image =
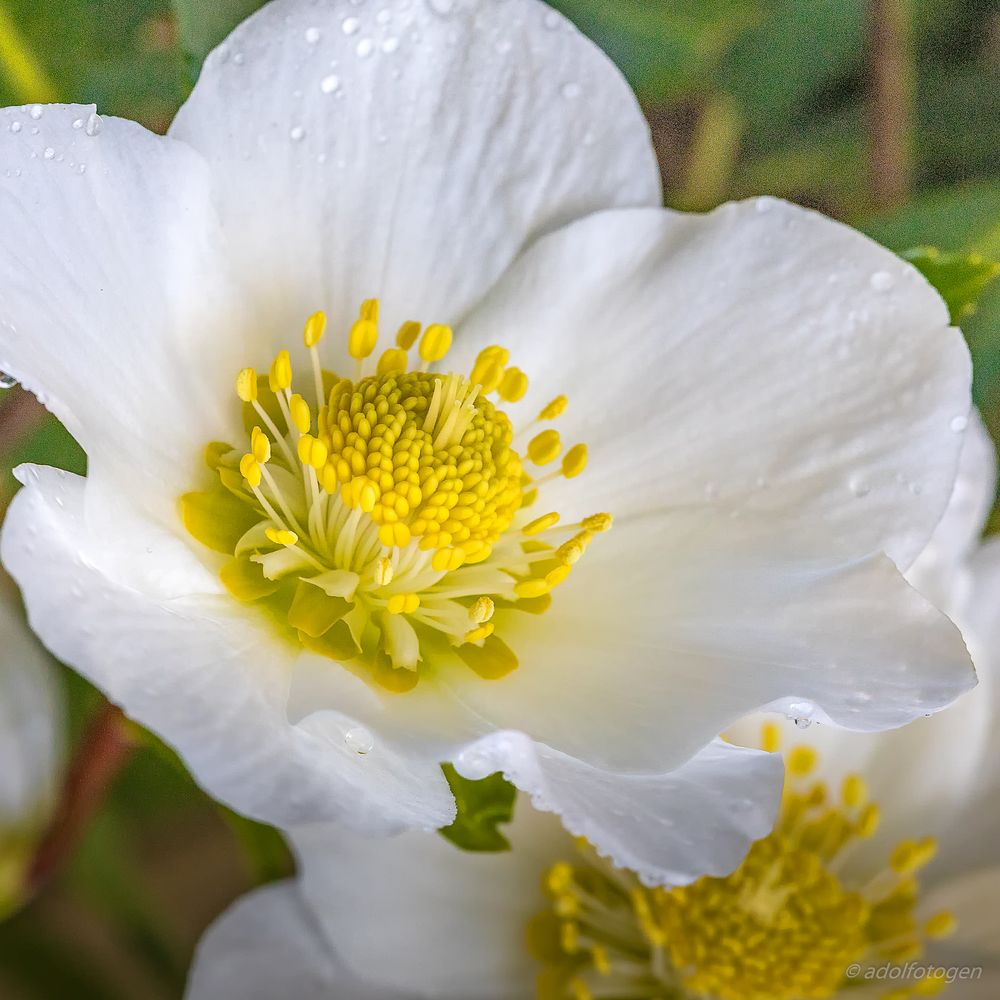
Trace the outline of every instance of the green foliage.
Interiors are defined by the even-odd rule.
[[[194,77],[206,55],[216,46],[244,19],[264,4],[264,0],[213,0],[209,2],[202,0],[171,0],[177,19],[180,43],[187,58],[189,69]]]
[[[986,289],[1000,274],[1000,263],[985,259],[980,254],[943,253],[935,247],[919,247],[902,253],[903,257],[919,269],[940,294],[948,306],[952,322],[957,323],[964,317],[974,312],[978,301]]]
[[[463,850],[478,852],[497,852],[510,850],[510,843],[497,827],[512,821],[517,791],[499,772],[477,781],[464,778],[449,764],[443,764],[442,769],[456,800],[457,816],[451,825],[440,830],[441,835]]]

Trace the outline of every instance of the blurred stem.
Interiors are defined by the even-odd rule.
[[[28,893],[35,894],[55,876],[74,852],[90,821],[99,809],[116,776],[134,748],[134,743],[126,727],[124,716],[119,709],[105,701],[95,714],[67,771],[59,804],[52,822],[35,855],[26,879]]]
[[[695,211],[711,209],[726,199],[735,170],[743,128],[743,122],[736,102],[729,94],[718,92],[709,97],[703,109],[691,144],[684,181],[674,200],[682,208]]]
[[[57,90],[33,52],[27,40],[20,32],[5,4],[0,3],[0,66],[11,81],[13,91],[23,102],[54,103],[58,98]]]
[[[911,189],[913,174],[913,132],[915,89],[915,76],[911,22],[911,0],[868,0],[868,23],[870,42],[870,94],[869,109],[871,194],[875,207],[882,209],[897,207],[907,199]]]

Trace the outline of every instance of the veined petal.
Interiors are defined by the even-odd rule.
[[[16,496],[3,526],[2,560],[23,589],[31,624],[51,651],[103,689],[113,701],[176,748],[205,789],[243,813],[280,826],[335,818],[367,832],[391,832],[407,826],[435,827],[450,822],[455,806],[438,765],[401,756],[384,740],[359,749],[349,735],[355,724],[349,717],[328,712],[322,726],[294,723],[288,716],[288,692],[297,646],[283,642],[267,623],[249,615],[226,595],[198,595],[168,599],[148,595],[98,570],[100,542],[88,535],[83,508],[83,479],[53,470],[37,470],[36,479]],[[173,570],[163,557],[164,573]]]
[[[633,94],[609,60],[557,13],[536,0],[448,0],[392,0],[372,5],[276,0],[242,24],[206,61],[197,85],[170,132],[207,156],[215,176],[215,199],[232,240],[232,256],[264,325],[279,334],[320,308],[344,324],[363,298],[382,297],[384,321],[393,328],[407,319],[452,323],[483,295],[523,247],[540,234],[599,208],[661,204],[659,175],[645,123]]]
[[[947,705],[976,681],[959,629],[908,586],[886,556],[837,563],[814,526],[745,514],[735,517],[712,510],[671,510],[615,526],[606,544],[593,544],[582,567],[561,588],[547,613],[504,629],[522,664],[518,670],[491,685],[477,685],[458,675],[452,681],[457,696],[499,729],[515,729],[592,765],[630,773],[660,774],[681,764],[747,711],[770,704],[790,714],[833,722],[857,730],[889,729]]]
[[[381,988],[370,988],[354,980],[338,960],[318,921],[303,901],[297,880],[289,880],[254,891],[236,902],[209,929],[198,945],[185,994],[186,1000],[270,1000],[287,994],[301,1000],[406,1000],[418,993],[397,994]]]
[[[570,844],[555,819],[533,811],[525,800],[518,804],[514,823],[505,829],[515,847],[510,853],[492,854],[461,852],[440,836],[412,832],[390,839],[363,839],[333,828],[316,827],[292,837],[301,865],[300,890],[348,967],[364,982],[396,990],[414,989],[420,996],[442,1000],[522,1000],[531,994],[536,967],[524,942],[528,922],[544,905],[540,877]]]
[[[459,333],[457,365],[463,365],[483,344],[504,343],[532,377],[529,398],[541,406],[559,392],[571,399],[560,429],[566,439],[588,442],[591,458],[584,478],[556,482],[546,499],[558,510],[576,509],[584,496],[591,510],[609,510],[621,517],[670,506],[710,504],[808,517],[857,557],[884,550],[904,570],[925,545],[950,496],[970,405],[969,354],[940,297],[915,269],[868,239],[820,215],[773,199],[726,205],[704,216],[658,211],[607,212],[582,221],[543,239],[522,256]]]
[[[190,487],[206,442],[233,426],[231,380],[241,361],[233,354],[247,325],[226,273],[227,255],[210,197],[208,171],[199,156],[181,143],[154,135],[132,122],[96,116],[93,106],[59,106],[3,109],[0,118],[0,368],[21,380],[62,420],[87,451],[91,471],[106,472],[121,492],[165,523],[176,524],[176,498]]]
[[[647,884],[686,885],[704,875],[729,875],[741,861],[753,841],[770,833],[781,796],[784,773],[780,758],[716,740],[674,771],[653,777],[623,775],[600,770],[516,733],[499,733],[475,743],[455,760],[456,768],[472,780],[500,770],[513,783],[530,795],[534,808],[559,814],[563,825],[572,835],[585,837],[601,855],[607,857],[617,866],[635,871]]]

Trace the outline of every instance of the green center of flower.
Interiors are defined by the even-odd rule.
[[[559,433],[550,427],[534,434],[518,451],[514,424],[499,404],[516,404],[527,392],[528,380],[500,346],[486,347],[468,375],[428,371],[449,351],[453,331],[442,325],[405,324],[369,374],[364,370],[378,340],[378,302],[366,301],[347,338],[356,369],[350,379],[323,369],[318,347],[327,326],[322,312],[310,317],[303,336],[312,367],[304,385],[297,385],[289,351],[279,352],[266,377],[247,367],[236,378],[250,444],[247,451],[219,441],[208,446],[205,459],[217,478],[212,488],[180,498],[184,525],[196,539],[229,557],[219,572],[230,593],[265,610],[307,649],[339,661],[391,691],[410,690],[423,674],[461,663],[485,678],[501,678],[519,665],[516,655],[498,632],[512,630],[518,613],[542,613],[549,607],[551,590],[565,580],[595,534],[611,527],[611,515],[597,514],[565,527],[555,511],[535,518],[528,513],[549,479],[578,476],[586,467],[586,446],[576,445],[563,454]],[[522,429],[559,417],[568,402],[560,395]],[[408,371],[408,352],[419,340],[420,370]]]
[[[544,885],[551,907],[533,921],[528,935],[533,952],[546,966],[539,979],[539,996],[546,1000],[668,1000],[698,998],[717,1000],[796,1000],[828,998],[865,983],[862,970],[869,964],[909,961],[922,955],[924,939],[950,935],[956,923],[946,911],[920,921],[917,872],[932,859],[937,846],[933,840],[903,841],[893,849],[887,867],[859,884],[842,873],[851,848],[877,831],[879,812],[858,775],[847,776],[835,801],[824,783],[810,779],[818,758],[812,747],[798,746],[786,756],[788,785],[774,832],[754,844],[741,866],[727,878],[705,877],[682,889],[646,888],[633,873],[614,868],[580,841],[576,859],[559,862],[548,871]],[[940,992],[944,979],[918,980],[893,998]],[[767,749],[777,749],[777,728],[767,725],[762,743]]]

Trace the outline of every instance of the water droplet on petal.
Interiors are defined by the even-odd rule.
[[[354,35],[360,28],[360,22],[358,18],[354,17],[347,17],[342,24],[342,30],[345,35]]]
[[[370,38],[366,38],[359,41],[356,48],[356,51],[359,57],[366,58],[370,56],[374,49],[374,43]]]
[[[366,729],[362,727],[353,727],[345,733],[344,739],[348,747],[356,753],[360,755],[366,755],[374,748],[374,740],[370,732]]]
[[[311,26],[305,30],[304,36],[307,43],[312,44],[316,44],[319,40],[321,36],[320,30],[316,26]]]
[[[43,110],[42,106],[37,104],[30,107],[28,113],[32,119],[37,120],[41,118],[43,114]]]
[[[0,389],[5,390],[9,389],[17,385],[17,379],[14,377],[4,372],[0,371]]]
[[[454,7],[454,0],[428,0],[428,3],[432,10],[441,15],[447,15],[451,13]]]
[[[955,416],[950,423],[950,428],[953,432],[960,433],[966,430],[968,426],[968,418],[965,416]]]
[[[295,126],[290,129],[289,135],[291,139],[296,142],[303,140],[305,136],[305,129],[301,126]]]
[[[546,28],[550,30],[555,30],[559,28],[562,22],[560,15],[556,11],[550,10],[545,15],[543,23]]]
[[[242,66],[245,62],[245,56],[243,52],[238,52],[233,55],[232,60],[234,64],[238,66]]]
[[[870,484],[860,476],[853,476],[849,482],[849,486],[853,494],[858,498],[862,498],[870,494],[871,490]]]
[[[886,271],[877,271],[870,277],[870,285],[876,291],[882,292],[887,291],[893,287],[895,280],[892,274]]]
[[[382,51],[385,53],[390,54],[396,51],[399,46],[399,39],[395,37],[391,37],[384,40],[381,46]]]
[[[335,74],[331,74],[321,79],[320,88],[323,93],[328,94],[334,93],[338,88],[340,84],[340,78]]]
[[[85,126],[85,131],[87,135],[92,137],[97,135],[100,131],[102,123],[99,115],[95,113],[91,113],[87,119]]]
[[[21,122],[15,121],[10,124],[9,129],[14,134],[18,133],[22,130],[22,126]]]
[[[54,148],[50,147],[46,147],[44,150],[43,155],[46,160],[52,160],[55,156],[55,152]]]
[[[581,92],[581,88],[579,84],[570,82],[563,85],[561,89],[561,92],[564,97],[568,99],[574,99],[580,96]]]
[[[808,729],[811,725],[813,721],[808,718],[801,717],[793,719],[793,722],[796,727],[803,730]]]
[[[78,118],[73,121],[72,125],[73,129],[78,130],[82,128],[84,124],[84,120],[82,118]]]

